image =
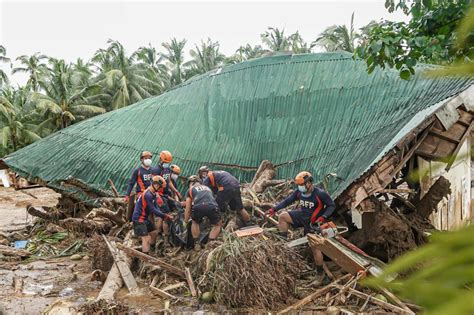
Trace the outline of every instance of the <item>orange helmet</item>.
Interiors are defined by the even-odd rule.
[[[165,188],[166,186],[166,181],[163,177],[156,175],[152,177],[152,184],[159,184],[161,188]]]
[[[295,184],[299,185],[303,185],[307,183],[309,181],[313,181],[313,179],[312,174],[306,171],[301,171],[303,172],[298,173],[295,178]]]
[[[168,151],[165,150],[160,152],[160,162],[167,163],[171,163],[172,161],[172,154]]]
[[[141,159],[145,157],[153,158],[151,157],[153,156],[152,153],[149,151],[143,151],[140,156],[140,160]]]
[[[171,171],[175,174],[179,175],[181,172],[181,170],[179,166],[175,164],[172,164],[170,167]]]

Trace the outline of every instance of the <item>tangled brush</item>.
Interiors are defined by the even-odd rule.
[[[204,259],[200,259],[199,265],[207,271],[202,282],[204,287],[212,292],[215,301],[231,307],[259,307],[265,309],[273,309],[293,297],[299,273],[307,269],[304,259],[293,250],[287,247],[281,242],[277,242],[261,236],[253,238],[239,238],[229,235],[223,243],[208,253]],[[205,264],[205,268],[201,266]]]

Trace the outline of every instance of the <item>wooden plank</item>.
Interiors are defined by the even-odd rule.
[[[162,289],[164,291],[168,291],[183,287],[184,286],[187,284],[184,282],[178,282],[178,283],[171,285],[168,286]]]
[[[335,286],[340,282],[345,281],[353,277],[349,274],[347,274],[342,277],[334,281],[328,285],[318,290],[284,309],[278,312],[277,315],[286,314],[290,312],[298,309],[311,302],[318,297],[328,292]]]
[[[388,290],[382,287],[378,287],[379,290],[390,300],[405,310],[406,310],[407,313],[412,314],[416,314],[406,305],[394,294]]]
[[[190,290],[192,296],[195,297],[197,296],[197,292],[193,281],[191,273],[188,267],[185,268],[185,273],[186,279],[188,283]]]
[[[445,169],[447,171],[449,171],[455,161],[456,158],[462,145],[466,138],[470,135],[473,125],[472,121],[471,123],[468,127],[463,135],[460,140],[459,143],[454,151],[451,155],[452,158],[451,158],[449,163],[448,164]]]
[[[136,257],[144,261],[153,265],[157,265],[167,271],[183,278],[186,278],[185,272],[183,270],[173,266],[167,263],[162,260],[148,255],[134,249],[124,246],[121,244],[117,244],[117,247],[123,251],[125,253],[130,256]]]
[[[309,234],[307,235],[309,243],[311,247],[321,251],[343,269],[348,272],[354,275],[358,274],[360,271],[364,271],[366,266],[362,265],[361,263],[345,253],[331,242],[327,239],[321,236],[314,234]]]
[[[153,292],[157,294],[163,298],[168,299],[177,299],[176,297],[169,293],[159,289],[155,287],[150,285],[149,287],[152,291]]]
[[[393,196],[404,204],[405,206],[414,211],[417,211],[416,207],[409,201],[405,198],[396,193],[392,193]]]
[[[415,153],[416,155],[426,159],[429,160],[438,161],[443,159],[445,157],[438,155],[437,155],[421,150],[416,150]]]
[[[459,143],[459,139],[456,139],[449,136],[445,134],[434,129],[433,129],[429,131],[429,133],[437,137],[442,139],[456,144]]]
[[[378,192],[379,193],[414,193],[416,192],[412,189],[404,188],[399,188],[395,189],[383,189]]]
[[[111,241],[109,242],[105,235],[101,235],[106,243],[108,248],[114,259],[114,261],[121,275],[126,286],[130,293],[138,293],[138,286],[136,281],[127,264],[121,256],[121,254],[116,248],[115,242]]]
[[[118,197],[120,196],[117,189],[116,188],[112,180],[110,179],[108,179],[108,182],[114,195],[116,196],[114,197]]]
[[[389,303],[383,301],[364,293],[352,288],[348,288],[348,291],[353,295],[365,300],[365,299],[369,299],[369,301],[386,309],[394,312],[406,314],[407,313],[409,313],[404,309]],[[336,285],[337,288],[342,289],[343,287],[339,285]]]
[[[240,238],[241,237],[257,235],[263,233],[263,229],[261,227],[257,226],[255,227],[253,227],[236,230],[234,233],[236,236]]]
[[[421,135],[416,141],[415,143],[406,154],[401,161],[395,168],[390,175],[390,177],[394,177],[404,166],[422,143],[429,133],[429,132],[432,128],[432,124],[425,129]]]

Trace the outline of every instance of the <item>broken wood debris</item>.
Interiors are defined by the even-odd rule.
[[[114,241],[109,242],[105,235],[102,235],[103,238],[108,247],[110,252],[114,259],[115,264],[119,270],[123,280],[128,289],[130,293],[134,294],[138,292],[138,286],[136,281],[129,268],[129,267],[121,253],[117,250],[116,245]]]
[[[152,292],[157,294],[163,298],[167,299],[171,299],[173,300],[178,298],[175,296],[165,291],[155,287],[151,285],[148,287],[150,288]]]
[[[187,278],[186,277],[185,271],[169,264],[162,260],[148,255],[129,247],[125,246],[121,244],[117,244],[117,247],[120,249],[129,256],[136,257],[142,260],[151,264],[160,266],[162,268],[167,271],[183,278]]]

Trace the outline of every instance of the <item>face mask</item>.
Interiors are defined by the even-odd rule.
[[[302,185],[298,185],[298,190],[303,193],[307,192],[307,190],[306,186]]]
[[[152,160],[150,159],[144,159],[143,161],[143,165],[147,167],[151,166],[152,162]]]
[[[162,164],[163,168],[169,168],[170,167],[170,163],[164,163]]]
[[[178,175],[176,174],[172,174],[171,177],[175,182],[178,178]]]

